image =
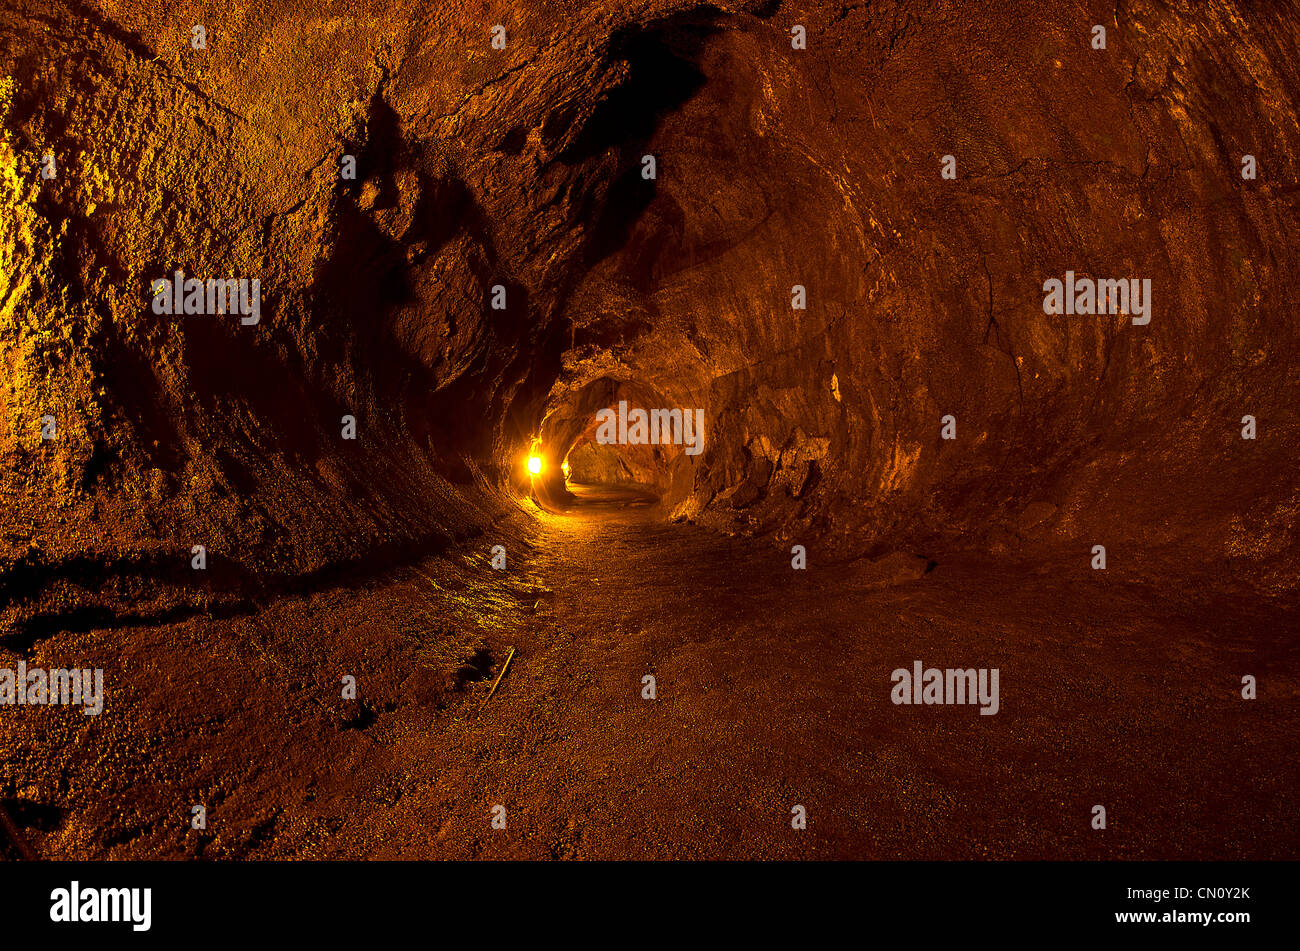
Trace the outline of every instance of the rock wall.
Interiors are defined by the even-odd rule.
[[[206,602],[253,580],[290,579],[473,535],[506,516],[527,490],[523,461],[536,445],[558,466],[603,398],[625,391],[658,405],[706,410],[706,452],[646,464],[671,517],[810,542],[832,559],[899,546],[1127,545],[1190,570],[1238,565],[1260,585],[1289,587],[1296,554],[1296,175],[1297,15],[1293,4],[1135,2],[1062,11],[1055,3],[713,4],[655,1],[615,6],[525,3],[432,9],[417,3],[266,3],[230,10],[180,4],[16,0],[0,11],[0,301],[2,491],[11,504],[4,537],[5,611],[55,610],[94,595],[117,610],[149,603],[150,578],[171,577],[186,589],[191,546],[203,544],[221,571],[152,608]],[[1151,280],[1151,320],[1043,313],[1043,281],[1072,272],[1090,277]],[[154,281],[174,274],[261,280],[261,319],[154,313]],[[1241,440],[1242,416],[1258,419],[1259,439]],[[1107,26],[1106,50],[1091,48],[1092,25]],[[807,49],[791,49],[792,26],[806,26]],[[1257,157],[1258,179],[1242,179],[1244,154]]]

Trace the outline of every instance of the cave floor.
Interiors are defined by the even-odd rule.
[[[108,702],[99,718],[63,708],[6,708],[0,726],[5,804],[43,857],[378,858],[1279,858],[1294,854],[1298,838],[1297,691],[1294,605],[1249,602],[1202,584],[1186,590],[1106,579],[1074,561],[1024,562],[984,555],[952,556],[921,577],[886,578],[863,564],[791,570],[789,546],[658,521],[650,508],[613,497],[591,498],[568,514],[545,514],[514,544],[507,572],[492,572],[480,547],[366,580],[275,601],[249,616],[53,635],[32,646],[28,666],[104,665]],[[935,667],[998,667],[1001,711],[982,717],[977,706],[896,706],[890,701],[892,671],[918,660]],[[357,676],[365,712],[336,699],[343,674]],[[1240,699],[1242,673],[1259,678],[1260,699]],[[494,696],[484,702],[510,646],[517,650]],[[193,804],[206,807],[207,829],[189,828]],[[1107,829],[1090,828],[1094,804],[1107,807]],[[793,806],[806,807],[807,829],[791,829]],[[642,699],[644,675],[655,676],[657,699]],[[505,806],[506,829],[492,829],[492,808]]]

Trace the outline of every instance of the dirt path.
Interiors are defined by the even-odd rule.
[[[867,564],[791,569],[788,544],[720,536],[655,520],[645,507],[609,502],[543,518],[532,538],[510,543],[510,569],[494,573],[481,552],[432,560],[380,580],[276,602],[254,617],[63,635],[38,644],[30,663],[102,662],[109,670],[110,702],[100,719],[53,709],[6,712],[0,733],[10,805],[45,856],[668,858],[1287,857],[1297,848],[1297,610],[1199,589],[1180,609],[1159,588],[1088,570],[1086,558],[1035,565],[970,556],[898,584]],[[981,717],[976,706],[897,706],[890,701],[892,670],[925,666],[1000,669],[1000,712]],[[358,675],[364,708],[337,700],[340,674]],[[494,699],[482,705],[510,645],[517,653]],[[208,807],[209,829],[187,828],[192,803]],[[1260,699],[1240,699],[1241,674],[1259,678]],[[1093,805],[1107,807],[1108,829],[1090,829]],[[794,806],[807,809],[807,829],[791,829]],[[656,677],[656,700],[642,699],[644,675]],[[493,806],[505,806],[505,829],[491,828]]]
[[[1103,857],[1288,855],[1296,845],[1296,727],[1294,649],[1278,650],[1295,618],[1235,616],[1229,625],[1208,624],[1209,613],[1169,618],[1146,590],[1057,575],[987,577],[986,566],[950,564],[908,584],[873,588],[831,581],[844,571],[793,571],[784,549],[654,521],[637,508],[606,504],[548,518],[531,570],[556,596],[524,633],[509,680],[481,717],[454,725],[421,786],[408,790],[377,854],[507,857]],[[986,717],[971,706],[897,706],[890,702],[891,671],[919,659],[933,666],[1000,667],[1002,710]],[[1269,683],[1270,702],[1240,700],[1238,683],[1245,669]],[[396,758],[417,762],[430,741],[419,737]],[[1089,828],[1094,804],[1108,807],[1107,831]],[[491,805],[507,806],[507,829],[490,829]],[[361,823],[353,846],[375,845],[373,824]],[[790,828],[795,805],[808,810],[807,830]],[[642,677],[656,677],[657,700],[642,699]]]

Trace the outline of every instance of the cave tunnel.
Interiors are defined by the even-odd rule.
[[[652,505],[664,515],[663,507],[683,498],[694,473],[689,463],[704,453],[703,408],[671,406],[660,392],[641,384],[602,377],[589,383],[544,420],[532,456],[540,460],[539,471],[532,474],[532,497],[548,511],[581,514],[589,504]]]
[[[476,9],[402,1],[221,6],[12,0],[0,8],[0,454],[0,668],[102,670],[102,710],[15,700],[0,682],[0,850],[8,858],[1294,859],[1300,810],[1298,352],[1300,19],[1293,4],[1179,0],[841,3],[657,0],[634,4],[487,3]],[[206,829],[187,824],[194,803],[208,805]],[[510,815],[508,835],[488,822],[498,805]],[[1099,831],[1093,806],[1123,817]]]

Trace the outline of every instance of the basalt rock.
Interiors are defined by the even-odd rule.
[[[926,545],[1041,545],[1126,544],[1149,568],[1227,571],[1273,591],[1294,588],[1297,436],[1296,209],[1300,27],[1285,5],[1147,0],[1068,11],[1050,2],[830,4],[651,2],[632,5],[517,4],[498,14],[398,0],[354,4],[344,16],[289,2],[200,12],[172,5],[16,0],[0,11],[0,354],[0,490],[7,501],[3,557],[35,566],[26,598],[65,583],[79,558],[88,599],[141,557],[183,563],[203,543],[237,587],[430,548],[486,529],[532,488],[523,461],[537,451],[554,486],[562,459],[592,439],[591,415],[619,399],[704,410],[707,444],[698,458],[668,446],[624,454],[628,473],[663,495],[662,516],[795,538],[836,558]],[[155,313],[151,281],[173,272],[261,283],[260,316]],[[1066,275],[1150,281],[1148,324],[1119,313],[1045,313],[1043,283]],[[573,457],[598,479],[607,472],[587,448]],[[506,49],[491,48],[494,15],[506,26]],[[1040,519],[1024,507],[1035,498],[1058,507]],[[1106,49],[1090,43],[1093,23],[1108,25]],[[191,30],[201,16],[208,44],[192,49]],[[807,27],[807,49],[792,49],[793,25]],[[1240,438],[1245,415],[1258,421],[1257,439]],[[1242,178],[1244,155],[1257,159],[1257,178]]]

